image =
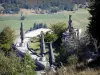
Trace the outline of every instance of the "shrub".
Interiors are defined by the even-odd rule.
[[[50,13],[57,13],[59,10],[59,8],[57,7],[51,7],[50,9]]]
[[[78,57],[76,55],[72,55],[68,57],[68,63],[72,65],[76,65],[78,62]]]
[[[15,35],[14,36],[14,31],[9,27],[5,27],[0,34],[0,48],[5,52],[9,52],[7,51],[11,50],[11,46],[13,43]]]
[[[57,22],[59,23],[53,24],[51,26],[51,30],[60,37],[63,35],[61,34],[67,30],[67,26],[66,23],[61,22]]]
[[[39,23],[39,27],[38,25],[39,28],[43,28],[43,23]]]
[[[33,30],[37,29],[37,23],[34,23],[33,28]]]
[[[59,51],[62,41],[62,33],[66,31],[67,30],[67,26],[66,23],[61,22],[57,22],[59,23],[53,24],[51,26],[51,30],[52,30],[54,34],[56,34],[58,38],[57,39],[53,44],[54,47],[56,51]]]
[[[44,42],[53,42],[57,40],[57,35],[53,33],[49,34],[51,33],[47,33],[45,36],[44,40],[46,41]]]
[[[41,28],[47,28],[47,25],[42,23],[36,24],[38,23],[34,23],[33,28],[33,30]]]
[[[20,74],[21,68],[20,60],[21,62],[20,58],[16,57],[16,55],[15,54],[11,54],[9,57],[4,55],[4,53],[2,52],[0,52],[0,75],[16,75]]]
[[[48,25],[44,24],[43,28],[47,28],[47,26]]]
[[[26,17],[25,16],[21,16],[20,20],[25,20]]]
[[[89,68],[83,71],[79,71],[81,72],[75,70],[75,67],[69,66],[65,66],[67,67],[62,66],[61,68],[57,69],[57,71],[56,72],[52,71],[47,72],[44,74],[42,75],[100,75],[100,70],[96,70],[92,69]]]
[[[4,56],[6,55],[2,52],[0,52],[0,75],[35,75],[36,73],[35,72],[35,68],[36,66],[34,64],[34,60],[32,59],[31,58],[29,54],[26,54],[24,58],[23,57],[23,62],[21,58],[15,56],[17,55],[13,52],[11,52],[10,51],[9,56]]]
[[[21,65],[22,65],[22,75],[35,75],[35,70],[36,66],[33,64],[35,64],[34,60],[30,57],[29,53],[26,53],[26,54]]]

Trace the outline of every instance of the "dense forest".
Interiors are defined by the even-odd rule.
[[[33,4],[40,3],[44,1],[47,2],[45,1],[50,1],[58,3],[59,2],[67,3],[65,2],[69,3],[67,2],[75,2],[79,4],[81,4],[90,0],[61,0],[63,1],[59,0],[0,0],[0,3],[18,3],[16,2],[21,3],[28,1],[26,2]]]
[[[20,10],[20,8],[31,9],[37,9],[48,10],[52,12],[55,12],[60,10],[64,10],[73,11],[74,9],[75,6],[76,8],[76,4],[79,8],[82,8],[85,4],[87,7],[87,3],[85,3],[89,1],[87,0],[78,0],[80,1],[74,0],[69,0],[71,1],[67,0],[62,0],[64,1],[58,0],[0,0],[0,11],[2,7],[3,11],[3,13],[12,13],[10,14],[14,13],[18,13]]]

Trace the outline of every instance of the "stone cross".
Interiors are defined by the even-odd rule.
[[[42,58],[44,55],[45,51],[45,47],[44,36],[43,32],[41,32],[41,36],[40,47]]]
[[[79,39],[79,29],[75,30],[77,31],[77,39]]]
[[[55,61],[55,59],[52,47],[52,43],[51,41],[48,45],[49,49],[49,61],[51,67]]]
[[[68,23],[69,27],[68,25],[69,32],[71,32],[72,23],[71,16],[73,15],[69,15],[69,19]]]
[[[23,43],[24,37],[23,25],[22,21],[21,23],[20,32],[21,43]]]

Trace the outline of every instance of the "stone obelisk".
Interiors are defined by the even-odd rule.
[[[72,15],[69,15],[68,27],[70,33],[71,31],[72,33],[72,18],[71,20]]]
[[[55,59],[52,47],[52,42],[50,42],[49,44],[48,42],[49,54],[49,61],[51,67],[54,63],[55,61]]]
[[[40,44],[41,56],[43,57],[45,52],[45,48],[44,35],[42,31],[41,33],[41,37]]]
[[[20,33],[21,45],[23,44],[24,36],[23,25],[23,23],[21,21]]]

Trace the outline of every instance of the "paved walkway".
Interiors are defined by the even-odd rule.
[[[22,46],[20,46],[21,41],[20,36],[15,39],[14,44],[17,50],[18,50],[23,53],[24,53],[28,52],[33,59],[37,62],[37,64],[43,67],[47,66],[47,62],[48,63],[45,58],[44,56],[40,61],[40,58],[42,58],[32,53],[28,48],[28,42],[30,42],[30,39],[33,37],[38,37],[36,36],[41,34],[41,30],[42,31],[45,33],[51,30],[49,29],[40,28],[40,29],[35,30],[28,32],[24,34],[24,40]]]

